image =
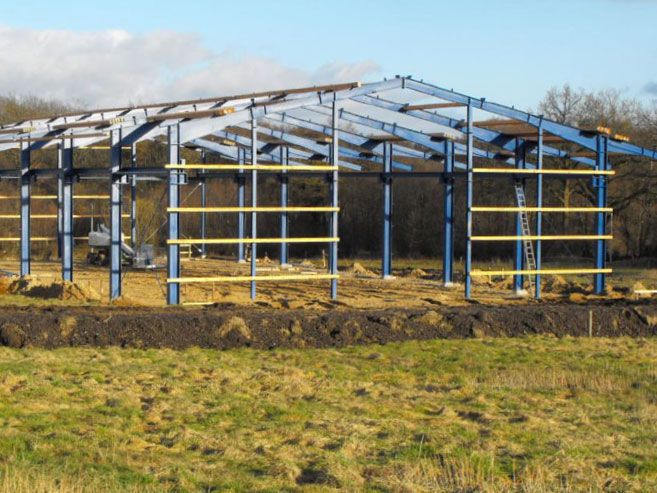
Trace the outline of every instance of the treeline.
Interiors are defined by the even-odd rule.
[[[613,258],[657,257],[657,172],[653,163],[638,159],[611,155],[611,163],[617,173],[609,182],[609,203],[616,210],[608,225],[615,237],[609,250]],[[630,137],[634,143],[652,148],[657,144],[657,103],[643,105],[610,90],[592,93],[566,86],[549,90],[536,112],[559,122],[586,127],[605,126]],[[440,178],[399,178],[393,182],[393,251],[397,257],[439,257],[442,252],[443,184]],[[340,177],[340,255],[349,257],[379,255],[382,241],[382,182],[377,178],[349,178],[346,171]],[[163,246],[166,238],[166,187],[163,181],[140,181],[138,188],[138,241]],[[590,179],[562,180],[545,178],[544,206],[595,206],[595,193]],[[71,111],[65,104],[33,98],[0,97],[0,123]],[[594,214],[544,214],[543,234],[594,234]],[[292,178],[289,183],[290,205],[329,205],[328,185],[323,179]],[[512,179],[475,180],[475,204],[480,205],[515,205]],[[290,236],[325,236],[328,231],[328,219],[324,214],[290,214]],[[475,234],[514,234],[514,214],[477,213],[474,220]],[[545,258],[592,257],[594,245],[590,242],[544,242],[543,251]],[[208,205],[236,205],[237,183],[232,178],[208,181]],[[456,184],[455,255],[464,256],[465,206],[465,182],[460,178]],[[237,232],[236,214],[208,214],[208,237],[235,237]],[[159,142],[146,142],[138,144],[138,167],[167,163],[166,147]],[[508,258],[513,253],[509,243],[475,244],[475,259]],[[74,154],[77,167],[107,167],[108,151],[79,150]],[[275,177],[259,181],[259,205],[278,205],[279,183]],[[258,219],[258,236],[279,236],[279,219],[276,214],[259,214]],[[107,203],[78,201],[75,206],[76,213],[94,213],[107,222]],[[198,214],[184,214],[181,219],[183,236],[198,237],[200,229],[200,219]],[[56,167],[56,151],[51,148],[33,153],[33,167]],[[108,182],[83,180],[75,184],[76,193],[107,193]],[[200,189],[196,181],[182,187],[181,197],[185,205],[200,205]],[[34,236],[52,236],[57,229],[54,221],[32,220]],[[291,245],[291,254],[298,257],[319,255],[323,247],[312,245]],[[33,184],[33,194],[56,194],[56,180],[42,179]],[[54,201],[34,201],[32,213],[55,213]],[[17,167],[18,153],[13,151],[0,153],[0,166]],[[90,228],[90,219],[80,219],[75,221],[75,236],[85,236]],[[0,184],[1,195],[17,195],[17,182],[4,180]],[[8,237],[18,234],[18,221],[1,220]],[[526,179],[528,205],[535,204],[535,179]],[[0,204],[0,213],[18,212],[18,202],[3,200]],[[406,161],[421,170],[442,170],[442,164]],[[189,163],[201,161],[198,151],[183,149],[183,156]],[[550,159],[545,160],[545,167],[573,166],[564,160]],[[260,252],[277,257],[278,246],[260,247]],[[46,255],[53,255],[53,246],[44,244],[34,248]],[[235,248],[211,247],[210,252],[229,253]],[[129,210],[129,188],[125,188],[124,213]],[[208,154],[208,161],[217,162],[220,158]],[[129,223],[124,219],[124,232],[129,233]],[[247,179],[247,199],[251,195]],[[2,246],[7,251],[16,246]]]

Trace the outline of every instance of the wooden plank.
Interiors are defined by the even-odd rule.
[[[570,213],[607,212],[612,213],[614,208],[605,207],[601,208],[595,207],[521,207],[508,207],[502,206],[498,207],[492,206],[475,206],[471,208],[472,212],[547,212]]]
[[[527,240],[534,241],[532,240],[553,241],[573,241],[596,240],[612,240],[614,235],[523,235],[498,235],[496,236],[472,236],[471,241],[508,241]]]
[[[529,270],[498,270],[494,271],[480,270],[473,270],[470,275],[474,277],[491,276],[503,276],[526,275],[566,275],[603,274],[611,274],[613,271],[609,268],[605,269],[551,269]]]
[[[573,175],[614,175],[616,171],[610,170],[598,170],[592,169],[588,170],[578,169],[527,169],[505,168],[473,168],[473,173],[507,174],[530,174],[535,175],[539,174],[558,175],[564,175],[568,174]]]
[[[448,108],[463,107],[467,105],[461,103],[451,102],[446,103],[434,103],[411,105],[407,105],[403,107],[401,111],[405,112],[417,110],[422,110],[439,109]]]
[[[190,283],[234,282],[248,282],[252,281],[263,282],[277,282],[290,281],[313,280],[328,280],[339,279],[339,275],[329,274],[312,274],[308,275],[300,274],[290,274],[292,275],[252,276],[227,276],[205,277],[192,277],[168,278],[166,283],[177,283],[181,284]]]
[[[220,238],[210,239],[190,238],[171,240],[167,240],[167,244],[176,244],[180,245],[187,244],[238,244],[242,243],[247,244],[253,243],[260,244],[291,243],[332,243],[339,242],[339,238],[335,237],[300,237],[298,238],[246,238],[242,239],[238,238]]]
[[[323,206],[309,207],[277,207],[260,206],[256,207],[184,207],[168,208],[166,212],[187,213],[209,212],[220,213],[236,213],[243,212],[247,213],[254,212],[331,212],[339,212],[340,208],[338,207]]]

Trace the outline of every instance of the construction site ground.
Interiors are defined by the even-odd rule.
[[[108,268],[76,263],[74,283],[59,282],[59,262],[34,262],[32,277],[25,279],[6,277],[0,279],[0,345],[54,347],[72,345],[184,348],[194,346],[220,348],[247,346],[261,348],[290,347],[328,347],[417,339],[521,336],[531,334],[551,334],[557,336],[653,336],[657,330],[657,304],[648,297],[640,297],[633,293],[638,288],[649,288],[657,284],[657,271],[637,268],[620,269],[610,282],[609,292],[601,297],[592,293],[590,276],[567,280],[557,277],[547,277],[544,284],[544,298],[540,301],[518,296],[511,289],[511,279],[479,280],[474,287],[474,301],[465,301],[461,283],[444,288],[434,260],[397,261],[393,279],[381,279],[374,260],[340,264],[339,297],[333,301],[329,298],[329,280],[277,283],[259,282],[256,302],[250,300],[248,282],[182,286],[183,302],[212,304],[175,307],[165,307],[166,270],[147,271],[124,268],[123,297],[108,306]],[[203,277],[248,274],[249,266],[230,259],[206,259],[183,261],[183,276]],[[282,271],[309,275],[326,272],[321,260],[311,262],[306,260]],[[282,272],[274,261],[261,261],[258,265],[260,275],[276,275]],[[3,262],[0,268],[11,273],[15,263]]]

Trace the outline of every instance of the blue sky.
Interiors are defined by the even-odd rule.
[[[34,79],[48,78],[47,93],[57,98],[76,93],[84,102],[105,102],[99,93],[117,88],[117,97],[143,99],[174,96],[177,83],[185,96],[215,94],[243,85],[251,89],[270,87],[277,82],[332,82],[340,75],[374,79],[407,73],[470,94],[525,108],[534,107],[549,87],[566,83],[589,89],[615,88],[646,101],[657,95],[657,0],[560,0],[548,1],[334,0],[327,2],[291,0],[269,1],[123,1],[101,2],[79,1],[40,2],[24,0],[5,4],[0,24],[9,30],[3,45],[47,42],[49,50],[37,47],[3,61],[5,77],[0,77],[0,92],[40,92],[44,90]],[[90,84],[78,87],[61,72],[68,68],[79,77],[91,77]],[[26,71],[13,81],[7,74],[13,69]],[[200,80],[202,75],[218,79],[216,86]],[[101,34],[121,31],[124,35],[108,39]],[[91,71],[92,60],[107,60]],[[151,92],[146,86],[154,77],[158,80]],[[0,39],[0,62],[7,56]],[[146,66],[143,80],[133,73]],[[92,76],[107,70],[112,71],[111,77]],[[61,31],[43,39],[38,33]],[[229,72],[234,66],[235,79],[231,85]],[[130,38],[129,48],[116,48]],[[48,57],[42,64],[35,64],[39,56]],[[61,67],[55,61],[63,50]],[[174,55],[167,59],[168,43]]]

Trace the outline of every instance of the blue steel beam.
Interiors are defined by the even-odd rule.
[[[332,132],[330,162],[335,168],[331,175],[329,190],[331,200],[331,204],[336,210],[331,213],[329,237],[335,238],[339,238],[338,217],[337,208],[339,204],[338,195],[338,175],[337,166],[340,147],[339,144],[339,113],[337,101],[333,101],[331,109],[331,122]],[[330,274],[337,275],[338,271],[338,243],[334,241],[329,244],[329,262]],[[331,279],[330,292],[331,299],[337,299],[337,279]]]
[[[283,170],[279,176],[280,184],[280,207],[284,209],[280,214],[280,237],[286,239],[288,235],[288,214],[285,210],[288,206],[288,187],[289,179],[285,170]],[[281,267],[288,266],[289,264],[288,256],[289,252],[289,244],[283,240],[280,245],[280,263]],[[285,166],[289,165],[289,148],[286,146],[280,146],[280,161],[281,165]]]
[[[382,98],[368,95],[354,98],[354,101],[410,116],[426,121],[455,129],[460,131],[463,124],[462,120],[448,117],[433,111],[419,110],[415,110],[405,111],[406,104],[389,101]],[[516,148],[516,138],[490,129],[474,126],[473,133],[475,140],[487,143],[508,151],[515,152]],[[555,157],[569,158],[568,153],[559,149],[543,145],[544,155]],[[596,163],[590,158],[570,157],[572,161],[592,166]]]
[[[393,203],[392,178],[390,174],[392,172],[393,150],[392,142],[384,142],[384,165],[383,170],[385,174],[382,178],[383,186],[383,233],[382,238],[383,242],[382,249],[382,278],[390,278],[392,274],[392,213]]]
[[[168,175],[168,208],[176,208],[180,206],[180,183],[182,174],[178,170],[170,169]],[[168,161],[172,164],[180,164],[180,134],[178,125],[173,125],[168,128]],[[172,279],[180,277],[180,264],[179,245],[175,243],[169,243],[167,246],[167,276]],[[179,225],[179,213],[170,211],[168,219],[168,240],[178,240],[180,236]],[[180,287],[179,283],[171,282],[167,284],[167,303],[170,305],[178,305],[180,302]]]
[[[243,146],[249,146],[249,139],[235,133],[224,131],[219,131],[214,134]],[[259,147],[259,152],[269,155],[272,159],[276,158],[274,150],[277,146],[271,146],[264,144]],[[362,170],[361,166],[344,161],[339,161],[339,166],[358,171]],[[313,152],[305,153],[305,154],[297,150],[290,153],[300,158],[312,160],[313,156]]]
[[[122,272],[122,224],[121,215],[122,203],[121,184],[122,176],[118,174],[121,168],[122,163],[121,132],[120,128],[111,132],[110,141],[110,160],[111,164],[110,171],[110,300],[114,300],[120,297],[122,290],[121,282]]]
[[[455,180],[452,174],[454,170],[454,149],[453,142],[448,142],[444,170],[448,174],[444,180],[444,219],[443,229],[444,233],[443,238],[443,283],[446,287],[453,285],[453,268],[454,246],[454,186]]]
[[[62,202],[62,280],[72,282],[73,280],[73,250],[74,246],[73,225],[73,182],[74,178],[73,165],[73,149],[71,140],[64,140],[62,143],[62,167],[63,179]]]
[[[287,113],[277,115],[269,115],[268,120],[287,124],[295,127],[313,131],[324,135],[330,138],[331,132],[331,127]],[[364,149],[366,152],[381,155],[383,154],[376,149],[383,146],[381,141],[362,136],[348,128],[340,128],[342,141]],[[428,160],[432,159],[434,154],[420,151],[404,147],[398,146],[395,153],[397,155]]]
[[[31,238],[30,219],[31,176],[30,175],[31,155],[28,144],[22,142],[20,150],[20,227],[20,275],[25,276],[29,275],[31,266],[31,253],[30,242]]]
[[[542,243],[540,238],[542,235],[542,213],[540,210],[543,206],[543,175],[539,173],[537,176],[536,187],[536,206],[538,210],[536,214],[536,235],[538,238],[536,241],[536,253],[535,257],[536,261],[536,270],[540,272],[542,264]],[[543,131],[541,126],[536,130],[538,131],[537,148],[537,159],[536,168],[540,171],[543,167],[543,151],[544,147],[543,142]],[[535,299],[541,299],[541,275],[536,273],[535,280]]]
[[[183,142],[208,135],[232,125],[237,125],[253,119],[264,117],[268,114],[285,112],[294,109],[312,106],[322,105],[345,100],[362,95],[402,88],[402,79],[393,79],[370,84],[365,84],[359,87],[326,93],[319,93],[309,96],[305,96],[278,103],[275,102],[238,110],[220,117],[190,120],[181,122],[181,141]]]
[[[466,105],[471,104],[474,108],[525,123],[537,128],[542,127],[545,133],[549,133],[593,151],[598,151],[597,136],[588,131],[562,124],[525,112],[503,105],[486,101],[484,98],[473,98],[469,96],[412,79],[413,78],[403,79],[405,88],[445,100]],[[610,147],[615,152],[644,157],[657,160],[657,150],[651,150],[627,143],[614,141]]]
[[[287,142],[293,145],[299,146],[311,151],[315,154],[320,156],[324,159],[329,157],[330,152],[325,146],[305,137],[301,137],[288,133],[261,127],[260,132],[264,134]],[[339,151],[341,156],[352,159],[357,159],[374,162],[378,164],[383,164],[383,158],[375,155],[369,158],[361,156],[359,152],[342,147]],[[396,162],[392,163],[395,169],[407,171],[412,171],[412,167],[403,163]]]
[[[250,285],[250,291],[251,299],[255,301],[256,295],[256,284],[255,277],[257,273],[257,244],[255,240],[257,237],[257,215],[256,208],[258,203],[257,198],[257,191],[258,183],[256,166],[258,163],[258,150],[257,146],[258,140],[258,127],[257,120],[254,116],[251,121],[251,153],[250,151],[252,169],[251,172],[251,205],[253,208],[251,215],[251,253],[250,272],[252,279]]]
[[[598,136],[597,143],[597,160],[596,169],[600,171],[605,171],[610,168],[608,159],[609,145],[609,139],[605,136]],[[596,190],[596,207],[602,208],[607,206],[607,176],[597,176],[592,179]],[[596,245],[596,252],[595,269],[602,269],[605,267],[606,257],[606,240],[597,240]],[[601,236],[606,235],[606,213],[599,211],[596,215],[596,235]],[[596,294],[604,294],[606,287],[606,274],[598,273],[594,275],[594,285]]]
[[[467,105],[466,136],[466,151],[467,173],[466,196],[466,247],[465,270],[465,298],[470,300],[471,296],[472,279],[471,275],[472,267],[472,234],[473,230],[472,219],[473,193],[473,167],[474,163],[473,140],[473,107],[469,104]]]
[[[437,143],[432,136],[419,131],[400,126],[395,123],[391,123],[378,120],[347,111],[343,109],[340,113],[341,119],[353,123],[369,127],[422,146],[438,153],[443,156],[446,154],[446,140]],[[485,158],[494,159],[496,154],[473,147],[472,151],[475,156]],[[320,114],[326,114],[324,106],[309,110]],[[467,154],[465,146],[455,142],[455,149],[459,149],[463,153]]]

